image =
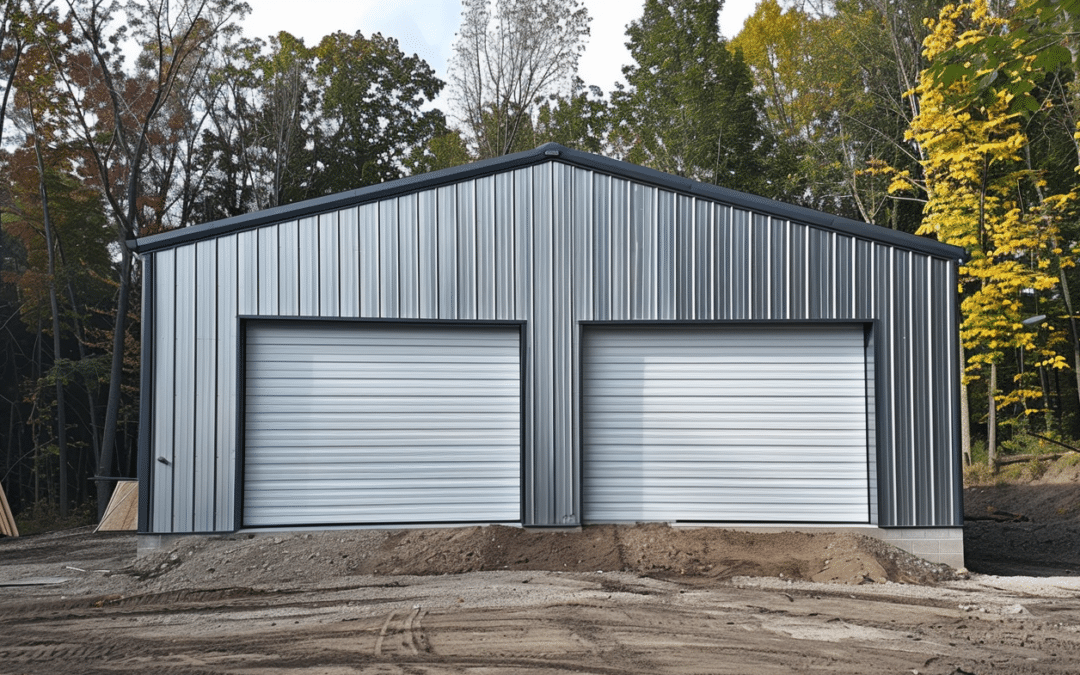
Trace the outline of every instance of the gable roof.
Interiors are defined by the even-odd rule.
[[[946,259],[965,260],[968,254],[962,249],[926,238],[726,188],[700,182],[594,154],[570,149],[555,143],[547,143],[535,149],[335,194],[135,239],[128,242],[133,251],[144,253],[270,224],[288,221],[499,173],[555,161],[676,192],[726,204],[734,207],[785,219]]]

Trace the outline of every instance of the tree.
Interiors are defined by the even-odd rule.
[[[490,0],[463,0],[462,22],[451,63],[450,76],[455,101],[466,135],[477,158],[495,157],[513,152],[523,130],[531,123],[539,101],[548,94],[557,93],[569,85],[589,33],[589,15],[579,0],[496,0],[493,12]]]
[[[114,219],[118,257],[118,285],[109,390],[97,476],[108,477],[113,471],[121,399],[126,329],[135,268],[133,256],[127,242],[163,224],[149,221],[143,207],[147,193],[143,173],[155,124],[186,71],[221,32],[236,30],[231,21],[248,10],[246,4],[232,0],[132,0],[122,7],[117,0],[67,0],[69,15],[81,42],[84,65],[79,71],[57,62],[56,71],[66,77],[71,102],[81,106],[74,116],[79,125],[78,132],[89,166]],[[127,26],[143,49],[133,76],[124,71],[119,45]],[[98,510],[101,517],[110,498],[112,484],[98,481]],[[101,96],[85,98],[74,93],[80,87],[92,95],[99,91]],[[126,26],[116,27],[123,12]]]
[[[422,106],[433,100],[443,86],[431,67],[416,55],[407,56],[401,52],[397,40],[376,34],[367,39],[359,31],[352,35],[339,32],[324,37],[314,52],[318,60],[315,71],[321,106],[312,163],[317,169],[312,178],[312,195],[330,194],[395,179],[401,177],[403,161],[415,147],[423,146],[446,126],[443,113],[437,109],[422,111]]]
[[[1042,184],[1042,178],[1025,163],[1023,153],[1028,144],[1023,122],[1027,105],[1016,101],[1044,78],[1036,57],[1019,59],[1009,75],[993,87],[992,67],[964,72],[971,59],[965,53],[970,47],[981,53],[1007,43],[1016,51],[1024,41],[1011,33],[1009,20],[991,14],[986,0],[946,6],[930,25],[932,30],[924,46],[928,63],[914,91],[920,105],[908,136],[921,150],[922,181],[905,171],[897,172],[893,190],[923,189],[927,198],[920,234],[933,234],[943,241],[967,248],[971,258],[960,270],[967,292],[960,305],[963,315],[961,338],[967,357],[967,377],[970,382],[987,372],[988,462],[997,466],[997,413],[1011,402],[1041,397],[1042,391],[1029,388],[1021,378],[1011,393],[999,394],[999,369],[1009,351],[1023,349],[1033,356],[1041,367],[1065,368],[1066,361],[1024,329],[1024,293],[1043,293],[1059,285],[1053,262],[1060,257],[1058,221],[1032,199]]]
[[[575,77],[573,88],[569,96],[553,96],[539,105],[534,133],[535,138],[534,147],[547,142],[555,142],[570,148],[586,152],[601,153],[611,132],[611,109],[601,90],[595,86],[586,87],[580,78]]]
[[[755,91],[751,74],[740,54],[730,52],[719,30],[720,0],[646,0],[642,17],[627,28],[628,46],[635,63],[622,69],[629,86],[617,89],[612,96],[615,120],[613,134],[618,151],[629,161],[689,178],[766,195],[774,193],[774,175],[783,169],[766,160],[774,144],[761,121],[761,102]]]

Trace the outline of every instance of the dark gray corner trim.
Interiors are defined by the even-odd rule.
[[[951,260],[966,260],[967,254],[963,249],[925,238],[726,188],[699,182],[598,155],[570,149],[554,143],[548,143],[535,149],[345,192],[132,240],[127,243],[134,250],[141,253],[274,223],[292,220],[404,194],[547,162],[555,161],[612,175],[778,217]]]
[[[143,267],[142,274],[143,282],[141,328],[139,417],[137,457],[138,503],[138,533],[150,533],[151,497],[150,487],[152,466],[151,455],[153,388],[153,348],[154,298],[153,255],[146,255],[141,257]]]

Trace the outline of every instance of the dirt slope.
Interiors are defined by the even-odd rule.
[[[1068,576],[1080,575],[1080,463],[1074,463],[1074,458],[1068,457],[1041,467],[1036,478],[1027,472],[1009,482],[972,485],[964,490],[966,567],[975,572],[1004,575]]]

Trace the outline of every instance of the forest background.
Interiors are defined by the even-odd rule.
[[[1080,84],[1076,77],[1080,0],[974,1],[957,5],[921,0],[761,0],[738,34],[728,40],[719,32],[720,0],[649,0],[625,32],[631,61],[613,90],[606,93],[576,76],[591,21],[580,0],[465,0],[446,83],[391,35],[334,32],[313,45],[284,31],[264,40],[242,34],[247,5],[236,0],[4,0],[0,28],[0,481],[24,532],[94,519],[106,505],[115,478],[135,476],[138,417],[140,267],[127,242],[135,238],[531,148],[552,141],[683,176],[946,241],[970,252],[961,270],[965,462],[995,467],[1007,456],[1075,446],[1080,435],[1080,346],[1076,312],[1080,143]]]

